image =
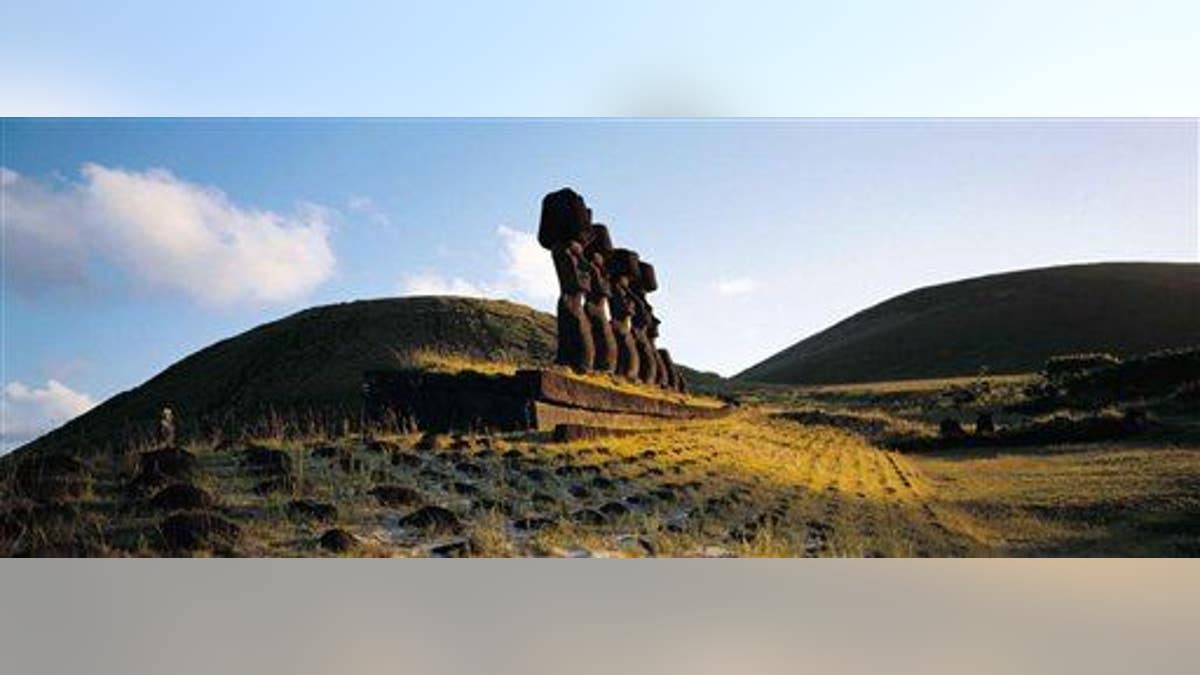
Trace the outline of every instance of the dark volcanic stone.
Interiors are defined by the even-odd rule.
[[[449,532],[459,532],[462,528],[462,524],[452,512],[444,508],[432,505],[423,507],[399,519],[398,524],[402,527],[419,529],[428,531]]]
[[[376,498],[382,506],[390,507],[419,505],[424,502],[423,496],[417,490],[398,485],[379,485],[367,492]]]
[[[486,472],[481,466],[468,461],[460,461],[455,465],[455,469],[464,475],[473,478],[482,478]]]
[[[443,436],[439,434],[431,432],[427,432],[419,439],[415,446],[418,450],[438,450],[445,447],[445,440]]]
[[[185,480],[191,477],[197,468],[197,459],[193,454],[177,447],[168,447],[161,449],[141,454],[139,458],[139,468],[141,473],[165,476],[181,480]]]
[[[327,446],[316,447],[312,452],[312,457],[320,459],[332,459],[337,457],[343,453],[341,449],[335,446]]]
[[[149,501],[149,506],[156,509],[172,511],[179,510],[200,510],[209,508],[214,505],[215,501],[207,491],[194,485],[186,483],[178,483],[164,488],[155,494]]]
[[[430,547],[428,550],[430,557],[447,558],[453,558],[470,557],[475,548],[474,542],[467,538],[458,538],[453,540],[437,544]]]
[[[677,496],[672,489],[665,487],[661,487],[653,490],[651,493],[655,498],[661,501],[670,502],[676,501]]]
[[[652,449],[647,449],[640,454],[640,457],[647,460],[655,458],[657,456],[657,452]]]
[[[531,500],[536,507],[543,508],[548,508],[557,507],[559,503],[558,499],[551,495],[543,492],[537,492],[532,496]]]
[[[19,463],[14,473],[14,487],[19,494],[38,501],[56,501],[79,498],[84,492],[91,480],[91,473],[83,463],[71,456],[59,452],[45,455],[27,458]]]
[[[400,466],[412,469],[419,469],[423,464],[424,460],[417,454],[408,452],[396,452],[391,455],[391,464],[394,466]]]
[[[568,492],[574,497],[578,499],[586,499],[591,495],[591,491],[585,486],[578,484],[573,484],[568,488]]]
[[[352,534],[340,528],[333,528],[323,533],[318,542],[321,547],[332,552],[339,553],[343,553],[349,551],[357,545],[357,538]]]
[[[329,521],[335,520],[337,515],[337,508],[331,504],[306,499],[291,500],[286,507],[286,511],[290,517],[300,520]]]
[[[636,494],[626,498],[625,502],[629,505],[635,507],[645,507],[650,505],[653,501],[649,496]]]
[[[286,452],[268,448],[253,447],[245,449],[241,456],[242,465],[247,469],[256,472],[267,474],[285,474],[290,473],[292,466],[291,458]]]
[[[474,495],[480,492],[479,488],[472,484],[463,482],[455,482],[450,489],[457,494],[464,495]]]
[[[536,484],[543,484],[549,479],[550,474],[544,470],[539,468],[534,468],[526,471],[524,475],[527,479]]]
[[[959,438],[965,436],[965,432],[960,424],[955,419],[947,418],[941,421],[939,425],[939,432],[942,437],[949,438]]]
[[[545,517],[536,516],[518,519],[513,522],[514,528],[523,531],[536,531],[552,525],[554,521]]]
[[[592,487],[603,490],[607,490],[612,489],[615,485],[611,479],[603,476],[594,477],[591,482]]]
[[[629,508],[621,502],[613,501],[614,502],[609,502],[599,507],[599,511],[606,516],[617,517],[625,515],[629,513]]]
[[[255,485],[253,489],[255,493],[264,496],[277,493],[285,493],[294,492],[296,487],[296,481],[291,475],[280,475],[268,478]]]
[[[995,426],[993,417],[990,413],[982,412],[977,415],[975,426],[975,434],[990,434],[995,432]]]
[[[210,549],[223,552],[235,545],[240,535],[240,526],[216,514],[205,512],[180,512],[170,516],[161,523],[159,528],[164,542],[169,550],[176,552],[188,552],[203,549]]]
[[[606,515],[600,511],[593,509],[581,509],[571,513],[571,519],[575,522],[584,525],[594,526],[604,524],[609,519]]]

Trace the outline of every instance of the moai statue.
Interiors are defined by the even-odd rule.
[[[578,194],[567,188],[549,194],[543,199],[538,238],[543,247],[550,249],[560,287],[560,295],[557,307],[558,345],[556,362],[582,372],[591,371],[594,359],[594,345],[591,326],[585,310],[586,297],[591,289],[591,262],[585,258],[581,237],[591,225],[591,212]]]
[[[659,333],[659,326],[661,321],[654,316],[653,309],[645,296],[657,290],[658,286],[655,271],[653,266],[643,261],[639,263],[639,277],[643,294],[642,299],[647,315],[646,335],[649,345],[649,351],[655,363],[654,374],[654,384],[664,388],[668,388],[668,370],[659,353],[656,343]]]
[[[612,319],[611,323],[617,346],[617,362],[616,373],[631,380],[637,380],[640,368],[639,353],[632,325],[635,309],[635,297],[632,287],[632,276],[637,267],[637,254],[626,249],[614,249],[607,262],[612,294],[610,301]]]
[[[647,384],[656,384],[658,375],[657,366],[658,366],[657,355],[648,332],[653,330],[652,310],[645,297],[646,291],[644,285],[645,281],[642,276],[642,263],[637,266],[638,273],[634,277],[631,284],[634,307],[632,327],[639,358],[638,380]]]
[[[589,372],[593,368],[595,353],[591,324],[585,308],[586,298],[591,289],[591,266],[584,258],[582,245],[577,241],[570,241],[566,245],[556,248],[553,253],[554,262],[560,285],[561,292],[557,307],[558,346],[556,363],[570,367],[578,372]]]
[[[658,348],[659,359],[663,366],[666,372],[666,388],[676,391],[682,391],[683,384],[681,375],[677,367],[673,362],[668,350],[663,348]]]
[[[166,447],[175,446],[176,430],[173,411],[170,407],[164,407],[160,414],[158,430],[158,439],[160,446]]]
[[[613,290],[606,266],[606,257],[612,253],[612,247],[607,228],[603,225],[597,224],[588,229],[587,243],[584,248],[585,257],[590,260],[590,291],[586,296],[585,312],[590,323],[594,348],[594,358],[593,367],[597,372],[616,373],[618,362],[618,350],[616,337],[613,330],[610,300]]]

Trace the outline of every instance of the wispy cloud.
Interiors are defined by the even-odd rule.
[[[473,281],[456,276],[447,276],[428,271],[407,275],[400,281],[399,292],[404,295],[455,295],[479,297],[505,298],[543,306],[558,296],[558,285],[550,255],[538,243],[533,233],[513,229],[502,225],[496,229],[503,265],[492,279]]]
[[[180,179],[165,169],[130,171],[89,163],[81,167],[81,180],[53,187],[4,168],[0,173],[6,192],[8,216],[5,226],[11,264],[7,280],[18,290],[34,292],[66,284],[85,283],[91,259],[103,260],[148,287],[176,291],[206,305],[223,306],[242,302],[271,303],[300,298],[331,276],[336,262],[329,241],[330,210],[315,204],[300,204],[293,214],[285,215],[235,204],[221,190]]]
[[[371,197],[362,195],[353,195],[347,199],[346,206],[347,211],[351,213],[360,215],[370,222],[377,225],[384,226],[391,224],[391,219],[375,202]]]
[[[74,390],[54,379],[49,379],[43,387],[29,386],[17,381],[8,382],[3,389],[0,416],[0,452],[24,443],[72,419],[93,407],[96,403],[91,396]]]
[[[714,283],[714,289],[719,295],[726,296],[734,296],[750,294],[758,290],[759,286],[757,281],[748,277],[737,277],[739,278],[726,279],[720,280]]]
[[[402,295],[450,295],[470,297],[487,297],[492,294],[485,289],[458,277],[449,278],[433,273],[420,273],[407,276],[401,280],[399,291]]]

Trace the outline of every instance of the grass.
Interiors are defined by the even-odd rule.
[[[201,469],[193,482],[217,498],[215,512],[241,526],[242,535],[232,550],[198,549],[197,555],[409,557],[431,555],[445,545],[468,545],[474,556],[1013,556],[1036,555],[1200,555],[1200,435],[1186,429],[1111,442],[1015,448],[955,449],[907,455],[888,450],[882,440],[893,434],[937,434],[930,421],[949,414],[965,420],[980,411],[1019,402],[1026,380],[989,378],[985,387],[976,379],[836,388],[742,390],[743,406],[729,417],[674,425],[636,435],[557,445],[534,433],[449,436],[427,445],[418,435],[387,435],[366,441],[356,436],[315,434],[305,438],[261,437],[230,444],[190,443]],[[124,490],[136,467],[137,447],[129,453],[90,459],[90,488],[79,500],[26,517],[26,504],[1,483],[0,553],[142,556],[165,554],[159,529],[167,513],[150,510]],[[281,450],[290,456],[294,488],[263,496],[238,458],[245,445]],[[460,533],[436,533],[398,524],[423,505],[447,508],[461,523]],[[300,498],[336,506],[336,518],[328,522],[307,521],[289,512],[288,502]],[[344,554],[327,551],[316,542],[332,526],[354,534],[360,545]],[[384,506],[370,492],[382,484],[415,490],[420,503]],[[618,504],[625,510],[595,523],[579,515]],[[441,367],[473,367],[471,360],[458,360]]]

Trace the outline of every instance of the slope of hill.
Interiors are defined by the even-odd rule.
[[[919,289],[896,297],[858,313],[738,374],[735,379],[768,383],[811,384],[863,382],[973,375],[985,368],[996,374],[1037,371],[1051,355],[1084,352],[1108,352],[1125,355],[1200,344],[1200,263],[1105,263],[1054,267],[986,276]]]
[[[17,450],[15,454],[38,447],[95,446],[114,439],[149,434],[163,404],[172,406],[184,426],[202,421],[206,429],[224,421],[242,423],[274,413],[291,418],[308,414],[328,423],[333,417],[357,414],[363,370],[408,365],[416,354],[429,352],[478,360],[505,360],[521,364],[549,364],[555,351],[555,322],[552,316],[512,302],[448,297],[409,297],[360,301],[311,308],[219,342],[186,357],[135,389],[118,394],[79,418]]]

